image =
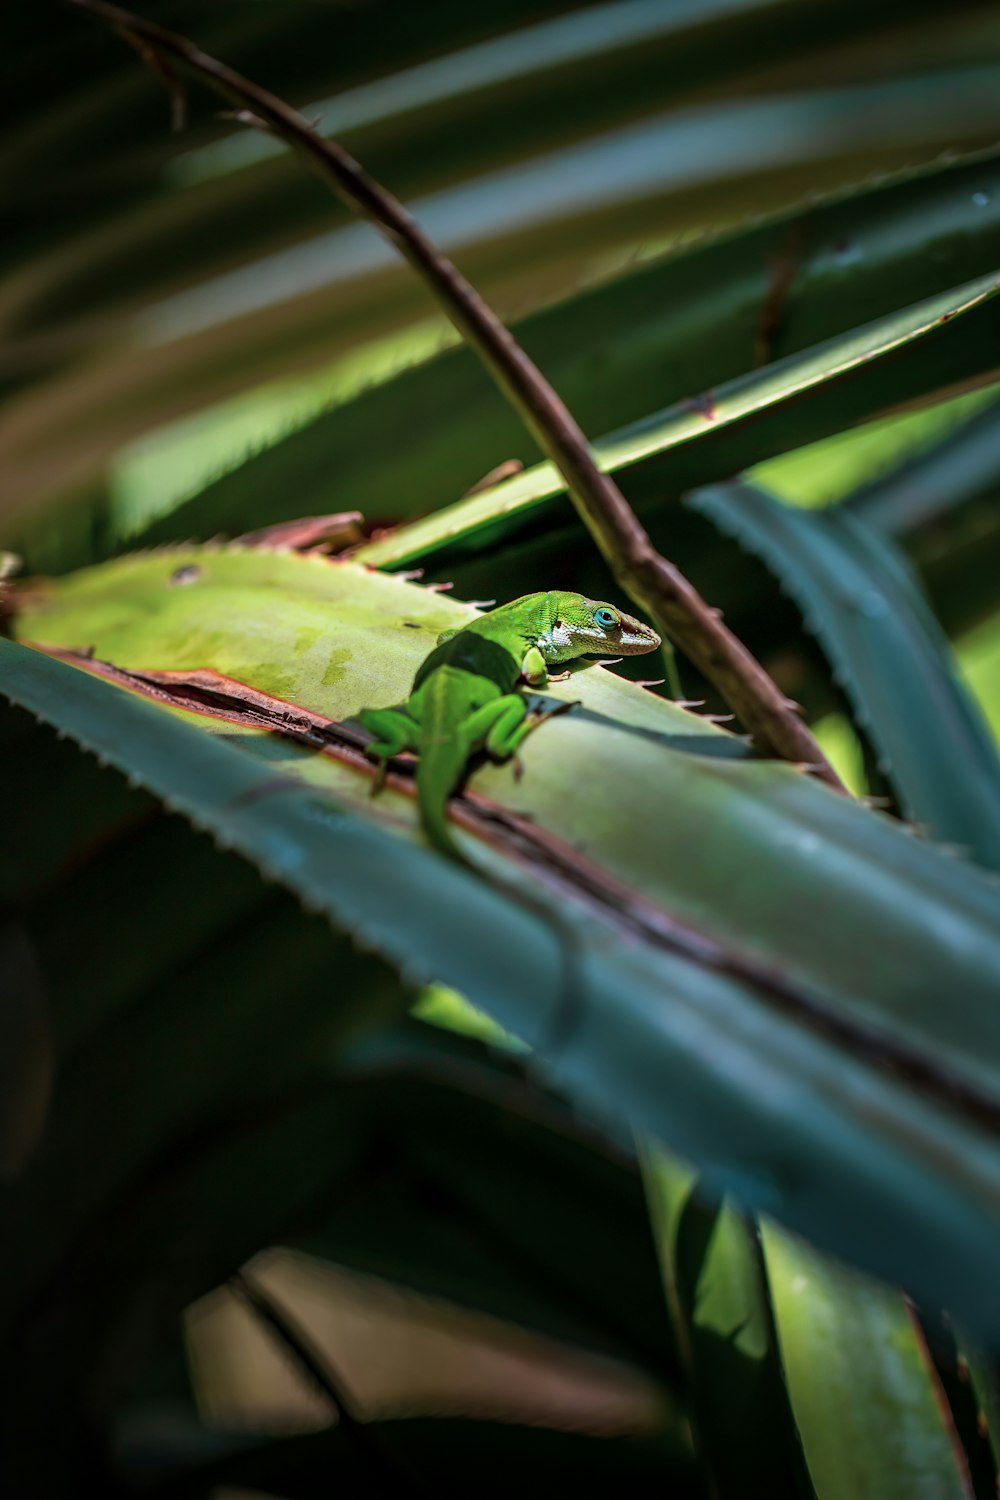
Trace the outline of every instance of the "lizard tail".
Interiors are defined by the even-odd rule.
[[[416,782],[421,821],[427,839],[438,851],[465,865],[470,864],[453,838],[447,811],[448,799],[461,780],[466,764],[467,754],[461,745],[442,745],[425,749],[419,758],[416,775]]]
[[[552,1027],[553,1043],[562,1044],[571,1032],[576,1019],[578,1001],[583,985],[579,940],[571,925],[558,909],[530,895],[507,880],[478,866],[463,853],[454,840],[447,811],[449,797],[461,781],[468,762],[467,751],[460,745],[444,743],[423,750],[418,763],[416,780],[422,827],[429,842],[437,849],[483,879],[503,896],[514,901],[535,918],[539,918],[557,935],[561,950],[562,972],[559,999]]]

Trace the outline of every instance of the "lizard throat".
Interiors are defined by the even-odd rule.
[[[537,637],[536,645],[546,663],[558,663],[565,660],[569,660],[580,654],[581,649],[577,638],[562,621],[556,621],[547,631]]]

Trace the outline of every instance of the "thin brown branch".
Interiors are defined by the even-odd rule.
[[[181,133],[187,124],[187,103],[183,85],[158,51],[147,43],[128,27],[115,28],[126,42],[134,49],[142,62],[158,77],[167,89],[170,103],[170,125],[173,133]]]
[[[172,65],[194,76],[306,157],[349,208],[378,227],[430,286],[453,323],[479,355],[538,443],[560,472],[575,505],[605,557],[619,585],[717,688],[762,751],[805,766],[834,788],[846,790],[791,704],[759,663],[677,568],[659,553],[612,478],[599,471],[582,430],[548,382],[474,288],[428,238],[396,198],[371,178],[345,150],[323,136],[287,103],[205,53],[187,39],[102,0],[68,0],[154,53],[169,72]]]

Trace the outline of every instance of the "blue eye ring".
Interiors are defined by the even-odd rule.
[[[608,608],[602,608],[596,610],[594,615],[595,623],[603,628],[611,628],[619,625],[619,618],[616,612]]]

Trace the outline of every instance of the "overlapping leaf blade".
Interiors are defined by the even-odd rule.
[[[1000,263],[995,155],[921,174],[790,214],[633,272],[514,325],[519,337],[566,398],[588,432],[604,434],[653,410],[738,377],[763,357],[784,356],[989,271]],[[454,350],[348,402],[244,465],[148,534],[158,541],[246,528],[289,514],[342,508],[345,496],[373,517],[432,509],[460,493],[495,463],[516,455],[530,461],[535,453],[467,350]],[[135,528],[100,492],[92,498],[97,513],[82,536],[63,509],[63,538],[27,518],[16,526],[37,566],[69,566],[115,546],[122,531]],[[133,411],[138,386],[132,373],[127,400],[113,405],[103,382],[92,381],[93,395],[102,392],[103,420]],[[25,460],[35,442],[30,411],[19,409],[10,435]],[[86,437],[66,410],[59,423],[76,444]],[[176,379],[174,354],[162,352],[158,378]],[[36,498],[52,493],[53,483],[38,476]],[[58,403],[46,407],[45,428],[51,434]],[[54,455],[50,444],[34,456],[46,465]],[[392,451],[386,453],[381,434],[394,432]],[[376,447],[383,453],[376,473],[369,461]],[[11,449],[7,474],[14,485],[14,453]],[[368,338],[383,325],[369,317]],[[692,483],[722,476],[705,472]],[[271,347],[271,375],[279,353]]]
[[[775,1336],[755,1224],[741,1217],[732,1206],[700,1199],[696,1175],[656,1148],[643,1152],[644,1177],[666,1293],[688,1377],[697,1450],[712,1487],[719,1494],[815,1496],[790,1412]]]
[[[927,58],[925,24],[913,7],[899,7],[914,33],[887,30],[887,13],[823,3],[807,14],[787,0],[777,42],[773,1],[756,5],[687,6],[654,20],[655,45],[630,45],[619,5],[603,7],[608,44],[591,50],[594,86],[581,90],[573,47],[557,66],[535,70],[527,112],[521,75],[485,70],[500,86],[478,93],[465,86],[431,106],[377,116],[351,145],[382,169],[447,244],[464,243],[469,269],[490,291],[534,303],[590,269],[600,246],[632,245],[641,234],[733,220],[889,166],[931,159],[944,147],[987,145],[997,136],[996,94],[989,68],[974,67],[992,52],[973,4],[966,13],[972,30],[957,51],[955,73],[906,72],[907,57]],[[0,429],[8,499],[21,507],[97,480],[112,444],[211,399],[310,358],[315,361],[418,316],[415,289],[404,269],[384,273],[352,225],[344,233],[347,266],[309,230],[340,212],[281,159],[166,191],[159,182],[128,213],[108,220],[108,184],[103,184],[96,224],[88,222],[88,199],[70,176],[73,237],[62,224],[48,256],[31,240],[32,263],[7,280],[7,318],[40,327],[6,346],[9,383],[34,383]],[[113,100],[120,92],[146,143],[155,114],[153,90],[124,73],[113,90],[85,91],[58,112],[58,122],[83,140],[124,135]],[[275,45],[279,86],[300,32],[304,55],[346,51],[315,40],[325,25],[308,6],[281,25],[237,26],[233,41],[251,69]],[[517,161],[528,143],[565,140],[572,118],[579,143],[469,185],[469,140],[477,161],[494,138],[496,157]],[[634,127],[637,107],[663,99],[663,69],[654,65],[657,48],[687,102],[703,87],[709,102],[686,114]],[[753,55],[775,61],[782,52],[797,62],[777,75],[779,89],[804,89],[760,99],[765,74],[751,75],[743,101],[715,99],[721,79],[742,78]],[[839,97],[808,89],[825,65],[825,44],[849,35],[841,67],[862,76]],[[197,303],[211,325],[187,340],[174,337]],[[370,61],[372,33],[353,17],[359,71]],[[248,286],[256,302],[267,284],[268,307],[231,317]],[[483,31],[515,20],[510,7],[499,5],[479,19]],[[439,473],[435,494],[459,492],[482,468],[454,487]],[[165,293],[188,288],[197,279],[189,304],[171,303]],[[403,61],[415,38],[403,30],[393,56]],[[128,174],[131,192],[147,158],[139,150]],[[552,84],[575,103],[569,112],[554,107]],[[687,164],[697,135],[701,164],[694,179]],[[521,233],[513,237],[515,195],[523,206]],[[572,167],[584,186],[565,203]],[[659,159],[667,176],[648,181],[648,163]],[[521,50],[538,61],[546,50],[524,40]],[[223,247],[214,277],[207,262],[215,245]],[[47,139],[29,131],[28,155]],[[152,162],[171,148],[165,132]],[[441,180],[451,188],[419,198]],[[873,63],[888,75],[871,82]],[[284,277],[287,297],[273,300]]]
[[[413,830],[412,807],[400,791],[370,805],[362,776],[337,761],[278,747],[256,733],[212,737],[42,657],[4,646],[5,690],[139,775],[165,799],[414,976],[444,978],[534,1045],[562,1086],[620,1130],[638,1124],[711,1169],[747,1200],[869,1265],[965,1304],[992,1263],[993,1137],[916,1087],[903,1086],[734,981],[654,944],[610,942],[598,917],[580,927],[587,985],[556,1051],[560,947],[527,912],[399,834]],[[506,768],[478,772],[476,786],[511,804],[710,938],[827,997],[838,1017],[919,1052],[982,1096],[994,1087],[995,890],[983,878],[788,770],[681,750],[713,738],[701,721],[599,672],[568,688],[584,705],[529,743],[526,775],[515,791]],[[226,610],[225,667],[258,654],[262,685],[280,665],[286,694],[340,718],[370,699],[374,641],[383,697],[399,696],[425,645],[403,620],[464,618],[460,608],[391,578],[314,560],[212,549],[127,561],[72,580],[41,610],[21,618],[24,633],[95,648],[125,664],[153,665],[157,615],[168,660],[185,633],[192,653],[205,653],[216,608]],[[337,680],[322,686],[315,635],[297,661],[276,625],[282,580],[301,584],[286,627],[302,632],[308,591],[338,630]],[[567,798],[566,786],[592,779],[594,765],[614,767],[614,817],[603,816],[604,798]],[[180,588],[169,580],[189,565],[202,568],[201,582]],[[963,997],[943,1018],[938,1000],[942,985]],[[877,1099],[893,1125],[875,1128],[869,1112]],[[683,861],[662,860],[670,847],[690,851]]]
[[[677,1380],[677,1363],[647,1225],[642,1191],[633,1163],[531,1081],[530,1065],[500,1059],[482,1044],[444,1035],[416,1022],[356,1044],[342,1065],[358,1132],[397,1143],[386,1162],[297,1243],[307,1251],[637,1364],[661,1379]],[[625,1265],[631,1267],[627,1284],[619,1273]]]
[[[760,489],[744,483],[697,491],[688,502],[766,563],[802,610],[806,625],[818,638],[851,704],[856,722],[871,738],[906,816],[923,824],[935,837],[961,846],[990,868],[1000,868],[1000,759],[986,724],[958,679],[950,651],[901,555],[874,531],[840,507],[812,513],[782,505]]]
[[[949,1418],[942,1408],[933,1372],[903,1298],[895,1292],[848,1271],[766,1224],[762,1232],[782,1358],[795,1417],[819,1497],[869,1493],[904,1499],[917,1493],[956,1500],[970,1493],[964,1462],[954,1442]]]
[[[1000,255],[993,205],[1000,202],[995,162],[990,156],[801,211],[641,269],[515,325],[519,337],[571,404],[589,432],[606,432],[651,410],[736,377],[755,363],[776,267],[785,266],[792,279],[783,306],[772,311],[771,355],[791,353],[998,265]],[[285,493],[300,512],[340,505],[345,494],[374,517],[399,508],[428,509],[459,493],[493,463],[514,455],[533,456],[517,423],[491,391],[469,351],[455,350],[355,399],[241,467],[150,534],[161,539],[238,529],[272,519]],[[369,457],[380,432],[396,433],[393,453],[385,456],[374,492]],[[922,224],[925,238],[913,241],[913,224]]]
[[[997,272],[992,273],[727,383],[699,397],[689,398],[595,443],[595,456],[603,470],[625,476],[629,497],[638,508],[698,484],[913,401],[928,399],[958,381],[985,383],[997,374],[995,343]],[[490,545],[513,531],[562,492],[561,477],[548,462],[367,545],[357,555],[380,568],[408,565],[448,550]]]

